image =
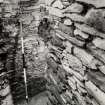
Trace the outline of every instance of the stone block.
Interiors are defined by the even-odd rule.
[[[72,13],[81,13],[83,10],[83,6],[82,5],[77,3],[74,3],[72,4],[65,9],[64,8],[63,12]]]
[[[65,19],[64,22],[64,24],[68,26],[71,25],[72,25],[73,22],[69,19]]]
[[[91,4],[97,8],[104,7],[105,7],[105,0],[77,0],[75,1],[83,2],[89,4]]]
[[[86,39],[90,36],[89,35],[85,33],[78,29],[75,29],[74,32],[75,37],[76,35],[80,35],[82,38]]]
[[[75,57],[76,55],[82,62],[85,66],[90,66],[91,63],[94,57],[85,51],[85,50],[75,47],[74,50]]]
[[[104,38],[105,38],[105,34],[97,30],[96,29],[85,24],[80,24],[76,23],[75,26],[82,31],[89,34],[94,36],[98,36]]]
[[[61,1],[62,0],[56,0],[52,5],[52,7],[56,8],[63,9],[64,6],[63,5]]]
[[[102,32],[105,32],[105,19],[103,15],[104,14],[104,10],[98,9],[100,10],[94,9],[92,9],[88,11],[85,17],[86,19],[85,23],[92,27],[93,27],[98,30]]]
[[[93,43],[96,47],[101,49],[104,50],[105,50],[105,39],[97,38],[96,38],[92,41]]]
[[[74,13],[64,13],[63,16],[69,18],[73,21],[75,22],[79,22],[84,23],[85,21],[85,17],[81,16],[81,15]]]
[[[105,93],[101,91],[97,86],[96,88],[96,84],[95,86],[91,81],[87,81],[85,84],[86,88],[90,95],[91,94],[93,96],[100,105],[105,105],[105,99],[104,101]]]

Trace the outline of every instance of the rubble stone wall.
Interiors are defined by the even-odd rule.
[[[57,78],[53,76],[49,75],[49,78],[52,78],[54,83],[57,85],[61,97],[65,104],[69,103],[74,105],[105,105],[105,0],[40,0],[34,5],[35,0],[31,0],[31,2],[24,0],[20,3],[25,5],[24,12],[29,12],[27,16],[25,13],[22,19],[24,26],[24,34],[25,36],[26,54],[27,61],[31,59],[31,60],[35,60],[36,52],[35,48],[32,52],[32,47],[36,48],[35,47],[36,43],[32,40],[36,39],[36,32],[38,28],[40,21],[44,16],[48,18],[51,23],[51,29],[50,33],[45,32],[46,37],[41,36],[45,41],[49,49],[49,53],[47,57],[48,64],[55,74],[57,74]],[[13,64],[13,59],[14,53],[11,49],[17,46],[15,42],[14,35],[16,35],[18,29],[16,28],[15,32],[11,32],[13,33],[8,35],[12,36],[9,39],[9,47],[4,40],[8,41],[8,38],[6,38],[2,35],[3,40],[1,40],[1,44],[5,42],[5,45],[1,47],[0,54],[0,62],[1,60],[0,69],[0,83],[0,99],[1,105],[12,105],[12,100],[11,98],[9,81],[11,78],[14,74],[16,76],[14,81],[16,81],[11,83],[16,83],[16,86],[12,87],[13,92],[16,92],[14,89],[17,88],[16,100],[22,95],[21,99],[25,99],[24,85],[23,81],[23,77],[20,77],[21,72],[22,68],[21,61],[20,42],[19,42],[17,58],[20,58],[16,62],[16,69],[18,69],[12,76],[8,76],[10,79],[4,77],[8,70],[13,70],[8,63],[8,58]],[[36,86],[34,82],[35,80],[33,77],[35,76],[33,68],[35,67],[33,63],[32,67],[28,61],[27,63],[28,71],[29,76],[33,76],[28,79],[30,84],[30,79],[33,84],[29,85],[32,89],[32,93],[36,91],[32,87]],[[40,7],[46,8],[47,12],[41,15]],[[9,12],[9,14],[4,15],[6,18],[10,16],[15,14],[15,12]],[[9,29],[12,29],[18,26],[12,24]],[[2,83],[5,88],[5,93],[2,87]],[[23,83],[17,83],[20,79]],[[45,48],[42,48],[38,51],[40,51]],[[50,30],[49,28],[44,28],[46,29]],[[64,86],[66,90],[64,88],[60,88]],[[43,28],[42,32],[45,31]],[[31,53],[33,56],[30,57]],[[19,73],[19,75],[15,74]],[[4,96],[8,96],[7,98]],[[31,73],[30,68],[32,71]],[[51,40],[46,40],[49,39]],[[6,62],[6,66],[5,65]]]
[[[69,87],[63,95],[65,95],[62,97],[66,100],[65,102],[67,103],[67,96],[72,99],[71,103],[73,104],[77,102],[77,105],[105,105],[105,4],[105,0],[45,0],[45,6],[49,12],[49,14],[55,22],[54,30],[55,34],[52,39],[53,39],[53,44],[50,40],[50,45],[49,49],[51,50],[50,54],[50,60],[48,60],[50,67],[52,67],[54,71],[55,70],[59,71],[63,69],[67,74],[67,78],[64,78],[66,81]],[[59,81],[55,79],[58,84]],[[57,69],[60,67],[60,70]],[[65,84],[64,81],[63,84]]]

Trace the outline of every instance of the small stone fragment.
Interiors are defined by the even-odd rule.
[[[74,37],[69,36],[71,35],[66,34],[63,32],[59,30],[56,30],[57,33],[69,41],[73,44],[75,44],[75,45],[83,47],[84,43],[84,42],[79,40]]]
[[[5,96],[9,94],[10,92],[10,86],[9,85],[4,89],[0,90],[0,96]]]
[[[63,5],[61,1],[62,0],[56,0],[52,5],[52,7],[56,8],[63,9],[64,6]]]
[[[93,44],[97,47],[101,49],[105,50],[105,39],[97,38],[96,37],[93,41]]]
[[[104,74],[105,74],[105,65],[100,66],[98,67],[100,71]]]
[[[74,31],[74,35],[79,35],[85,39],[86,39],[90,36],[89,35],[85,33],[78,29],[75,29]]]
[[[2,105],[15,105],[13,103],[12,95],[10,94],[8,95],[7,95],[5,99],[1,101]],[[8,103],[9,104],[7,104],[7,103]]]
[[[70,66],[70,68],[71,66],[73,70],[75,70],[79,71],[84,70],[82,68],[82,64],[80,60],[74,56],[70,54],[67,54],[68,62]]]
[[[95,87],[97,86],[90,81],[88,81],[86,82],[85,83],[86,88],[89,93],[90,94],[95,98],[100,105],[105,105],[105,99],[104,101],[105,93],[102,91],[97,87]]]
[[[41,14],[37,12],[32,12],[32,15],[35,19],[35,21],[39,21],[41,18]]]
[[[5,0],[0,0],[0,4],[1,3]]]
[[[72,21],[69,19],[65,19],[64,22],[65,25],[72,25]]]
[[[83,6],[77,3],[74,3],[68,7],[67,8],[63,10],[63,12],[76,13],[81,13],[83,10]]]
[[[69,77],[68,83],[70,87],[74,90],[76,90],[76,84],[73,83],[70,79]]]
[[[71,4],[67,1],[63,1],[62,4],[66,7],[70,5]]]
[[[72,27],[67,26],[60,22],[59,23],[58,28],[63,32],[71,36],[73,36],[73,31]]]
[[[63,43],[66,48],[67,49],[63,50],[69,53],[73,52],[72,51],[72,49],[73,45],[68,41],[64,42]]]

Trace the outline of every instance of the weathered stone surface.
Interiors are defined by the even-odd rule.
[[[45,3],[46,5],[51,6],[51,4],[56,0],[45,0]],[[43,0],[43,1],[44,1],[44,0]]]
[[[84,44],[84,42],[80,41],[74,37],[72,37],[67,34],[66,34],[63,32],[59,30],[56,30],[57,34],[58,32],[59,34],[60,35],[69,41],[73,44],[78,45],[76,46],[81,46],[81,48]]]
[[[76,22],[80,22],[84,23],[85,22],[85,18],[82,16],[78,14],[73,13],[71,14],[65,13],[64,16],[69,18],[73,21]]]
[[[74,3],[70,5],[70,6],[63,10],[63,12],[72,13],[81,13],[83,10],[83,6],[77,3]]]
[[[55,35],[54,37],[53,35],[53,37],[50,41],[53,46],[63,47],[62,39]]]
[[[105,66],[103,65],[98,67],[100,71],[104,74],[105,74]]]
[[[104,92],[105,92],[105,78],[103,73],[99,71],[96,71],[88,70],[87,75],[88,75],[88,79],[91,81],[97,86]]]
[[[52,7],[56,8],[63,9],[63,5],[61,1],[62,0],[56,0],[52,5]]]
[[[59,21],[58,27],[61,31],[71,36],[73,36],[73,31],[72,27],[69,27],[60,22]]]
[[[9,94],[10,92],[10,86],[9,85],[4,89],[0,90],[0,96],[5,96]]]
[[[30,11],[33,12],[40,12],[40,7],[41,7],[45,8],[45,4],[37,4],[39,5],[35,4],[37,5],[29,6],[26,8],[24,8],[25,11],[30,12]]]
[[[92,52],[90,53],[92,54],[98,59],[104,63],[105,63],[105,52],[99,49],[94,46],[88,45],[88,49]]]
[[[13,105],[13,102],[11,94],[7,95],[9,96],[5,96],[7,97],[3,100],[2,101],[2,105]]]
[[[69,19],[65,19],[64,22],[65,25],[72,25],[72,21]]]
[[[103,11],[101,10],[100,10],[93,9],[89,10],[85,17],[86,19],[85,23],[92,27],[93,27],[98,30],[104,32],[105,32],[105,19],[103,15]]]
[[[62,1],[62,4],[66,7],[70,5],[71,4],[67,1]]]
[[[91,4],[98,8],[101,7],[105,7],[105,0],[77,0],[75,1],[84,2],[88,4]]]
[[[24,41],[24,45],[25,49],[26,57],[25,57],[27,62],[26,62],[28,74],[32,76],[33,74],[33,78],[35,76],[39,76],[43,74],[43,72],[45,72],[47,66],[45,60],[45,56],[43,56],[47,54],[47,52],[45,52],[49,50],[46,49],[44,42],[43,41],[42,42],[40,38],[36,38],[35,36],[31,37],[33,36],[29,37],[27,37]],[[44,52],[45,49],[47,50],[45,51]],[[31,53],[31,57],[30,55]],[[40,43],[39,41],[40,40]],[[31,62],[32,61],[34,62]]]
[[[1,71],[4,67],[4,63],[2,62],[0,62],[0,69]]]
[[[84,81],[84,77],[79,73],[73,70],[66,65],[65,62],[62,62],[62,65],[66,72],[71,73],[69,74],[73,75],[81,81]]]
[[[96,100],[100,105],[105,105],[105,99],[104,101],[105,93],[103,92],[98,88],[90,81],[89,81],[85,83],[86,89],[88,90],[89,94],[91,94]]]
[[[93,41],[93,44],[97,47],[101,49],[105,50],[105,39],[97,38],[96,37]]]
[[[74,51],[75,56],[77,56],[82,62],[85,66],[91,67],[91,63],[92,63],[94,57],[82,49],[80,49],[76,47],[75,46]]]
[[[75,26],[82,31],[94,36],[98,36],[104,38],[105,38],[105,34],[96,30],[96,29],[85,24],[77,24],[76,22]]]
[[[79,35],[85,39],[86,39],[90,36],[89,35],[85,33],[78,29],[75,29],[74,31],[74,35]]]
[[[63,44],[66,48],[67,49],[63,50],[63,52],[70,53],[72,52],[73,45],[68,41],[62,43],[65,43]]]
[[[67,54],[64,58],[65,60],[66,58],[68,62],[70,67],[75,70],[79,71],[83,70],[81,61],[77,58],[74,56],[70,54]]]
[[[46,7],[49,12],[50,15],[53,15],[59,17],[63,17],[63,15],[62,10],[56,8],[50,7]]]

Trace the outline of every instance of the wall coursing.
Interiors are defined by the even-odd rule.
[[[53,70],[53,73],[50,74],[52,75],[56,75],[56,73],[54,74],[54,71],[57,71],[58,78],[60,78],[60,82],[67,87],[65,91],[61,93],[61,96],[65,103],[77,104],[84,105],[105,105],[105,53],[105,48],[104,50],[105,44],[105,17],[104,0],[98,1],[100,0],[51,0],[49,3],[49,0],[45,0],[45,8],[49,11],[49,15],[53,18],[56,24],[53,28],[54,29],[53,42],[49,41],[50,45],[49,50],[50,48],[50,56],[48,56],[48,63]],[[58,73],[62,71],[67,76],[61,79]],[[56,82],[54,83],[59,87],[63,87],[59,85],[59,79],[57,79],[53,76]],[[58,43],[55,42],[54,41],[54,40],[58,40]],[[68,102],[67,97],[70,97],[69,101]],[[66,83],[61,80],[65,79]]]

